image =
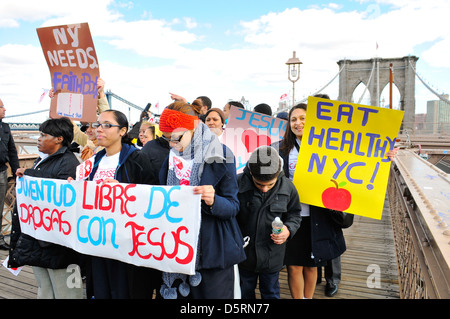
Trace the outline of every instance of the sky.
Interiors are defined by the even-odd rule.
[[[244,96],[251,108],[260,103],[267,103],[276,111],[281,94],[292,95],[292,83],[288,80],[286,63],[294,51],[302,62],[299,81],[295,83],[295,97],[298,101],[316,92],[325,85],[339,72],[338,61],[344,59],[396,58],[411,55],[419,57],[416,67],[418,74],[439,94],[450,93],[450,29],[448,23],[450,0],[357,0],[337,1],[251,0],[206,1],[196,0],[133,0],[80,0],[74,1],[56,0],[0,0],[0,96],[7,110],[7,116],[49,108],[48,98],[38,102],[43,90],[51,88],[50,75],[35,28],[88,22],[100,66],[100,76],[106,81],[106,89],[139,106],[159,103],[161,109],[171,103],[169,92],[178,94],[190,101],[203,94],[211,98],[214,107],[222,108],[228,100],[240,100]],[[426,101],[438,99],[416,77],[416,113],[426,113]],[[338,99],[338,77],[321,93],[328,93],[332,99]],[[355,102],[361,96],[363,86],[355,94]],[[121,102],[113,100],[112,107],[117,108]],[[394,109],[398,98],[397,92],[394,96]],[[382,96],[389,96],[386,88]],[[138,114],[129,115],[138,120]]]

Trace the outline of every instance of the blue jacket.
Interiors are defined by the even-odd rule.
[[[239,203],[237,197],[238,187],[237,182],[235,160],[232,151],[223,145],[223,150],[226,155],[225,159],[221,162],[215,161],[211,163],[205,163],[204,168],[200,182],[200,185],[212,185],[215,190],[215,198],[213,206],[209,207],[202,200],[201,210],[200,247],[199,262],[198,269],[224,269],[239,263],[246,259],[243,244],[244,244],[242,235],[236,220],[236,216],[239,210]],[[161,169],[159,177],[161,185],[166,185],[168,170],[168,158],[166,158]]]

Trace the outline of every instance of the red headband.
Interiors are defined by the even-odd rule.
[[[189,130],[193,130],[197,126],[199,119],[198,117],[190,115],[177,111],[165,108],[162,113],[159,120],[159,130],[162,132],[172,132],[178,128],[183,128]]]

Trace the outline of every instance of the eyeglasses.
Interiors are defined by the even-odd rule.
[[[179,143],[183,137],[184,135],[187,131],[186,131],[178,137],[174,139],[170,139],[166,137],[163,135],[162,134],[161,138],[170,143],[170,142],[173,143]]]
[[[121,127],[120,125],[116,125],[108,123],[92,123],[92,127],[96,129],[99,127],[101,127],[103,129],[110,129],[112,127]]]

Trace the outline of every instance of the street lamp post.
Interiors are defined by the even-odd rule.
[[[303,64],[302,63],[296,56],[296,51],[293,51],[293,57],[290,58],[286,63],[287,66],[288,64],[288,79],[293,83],[292,102],[292,106],[294,106],[295,100],[295,82],[299,80],[300,74],[300,64]]]

